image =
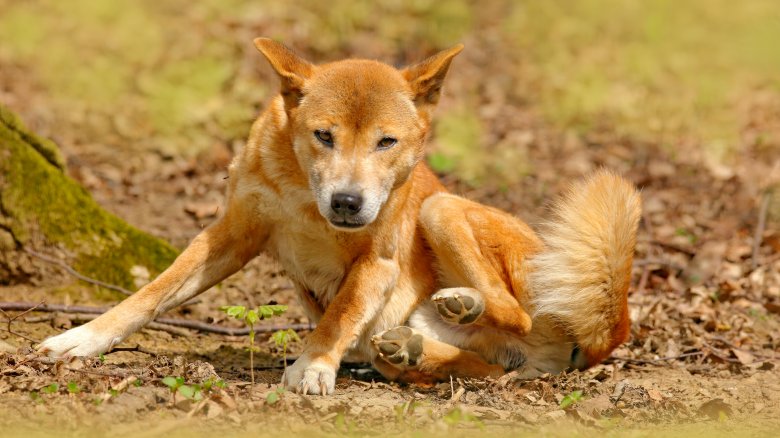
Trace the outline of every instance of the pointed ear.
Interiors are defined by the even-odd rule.
[[[268,38],[257,38],[253,41],[256,47],[267,59],[272,67],[278,75],[281,81],[281,93],[284,99],[286,108],[290,109],[297,106],[303,94],[302,92],[305,81],[312,75],[315,67],[311,64],[294,53],[291,49],[280,43]]]
[[[452,60],[464,48],[463,44],[459,44],[448,49],[442,51],[432,56],[420,63],[406,68],[402,70],[402,74],[410,84],[415,96],[415,104],[419,107],[426,105],[434,105],[438,102],[443,82]]]

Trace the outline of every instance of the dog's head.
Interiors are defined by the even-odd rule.
[[[346,60],[320,65],[310,64],[281,44],[267,38],[257,38],[254,45],[263,53],[279,76],[295,154],[301,167],[308,175],[308,180],[320,213],[335,228],[347,230],[361,228],[374,221],[393,190],[404,183],[424,154],[424,142],[430,123],[430,115],[439,97],[442,84],[452,59],[462,50],[462,44],[445,50],[418,64],[401,70],[376,61],[362,60]]]

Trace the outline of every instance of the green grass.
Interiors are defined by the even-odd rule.
[[[529,65],[529,91],[535,94],[535,102],[549,119],[558,124],[587,132],[606,120],[617,133],[674,146],[682,139],[692,138],[719,158],[735,150],[744,121],[737,107],[758,88],[780,89],[780,51],[776,48],[780,37],[780,10],[774,0],[753,0],[745,2],[732,2],[724,0],[654,0],[650,2],[623,0],[532,0],[516,4],[504,23],[504,33]]]

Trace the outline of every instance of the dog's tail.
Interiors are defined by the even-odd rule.
[[[633,185],[613,173],[601,170],[582,183],[574,185],[556,206],[553,219],[544,227],[541,234],[545,249],[530,259],[528,281],[533,293],[534,317],[548,317],[560,323],[576,341],[584,358],[571,358],[577,367],[592,366],[607,357],[611,351],[628,338],[630,324],[627,305],[627,292],[629,285],[638,224],[641,212],[641,203],[639,194]]]

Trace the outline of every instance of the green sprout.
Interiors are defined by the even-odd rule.
[[[199,401],[204,398],[204,394],[208,395],[214,387],[221,389],[225,388],[226,384],[223,380],[217,380],[212,377],[200,384],[186,385],[183,377],[177,377],[169,376],[162,379],[161,382],[171,390],[172,398],[172,404],[176,404],[176,393],[180,394],[187,399],[195,401]]]
[[[81,391],[77,383],[73,381],[69,381],[67,384],[67,391],[71,394],[77,394]]]
[[[249,309],[244,306],[223,306],[219,308],[230,317],[244,322],[249,329],[249,340],[250,366],[251,382],[253,386],[255,382],[254,373],[254,352],[256,351],[255,342],[255,335],[254,324],[260,320],[269,319],[275,316],[280,316],[287,310],[287,306],[283,305],[270,304],[261,306],[254,309]]]
[[[285,388],[282,387],[278,387],[273,391],[269,393],[266,397],[266,401],[268,405],[273,405],[278,402],[285,391]]]
[[[560,408],[565,409],[577,403],[583,399],[583,390],[576,390],[565,396],[563,398],[560,403]]]
[[[277,348],[281,348],[282,350],[284,367],[286,372],[287,359],[287,355],[288,345],[293,342],[300,342],[301,340],[298,334],[292,329],[288,329],[284,330],[278,330],[272,334],[271,339],[274,343]]]
[[[172,404],[176,404],[176,394],[178,393],[187,399],[196,400],[200,400],[202,397],[198,391],[196,391],[194,387],[189,385],[185,385],[185,381],[183,377],[177,377],[170,376],[163,378],[161,382],[170,389],[172,396]]]
[[[52,394],[58,392],[59,388],[59,386],[57,383],[53,383],[49,385],[43,388],[42,387],[42,392],[46,393],[47,394]]]

